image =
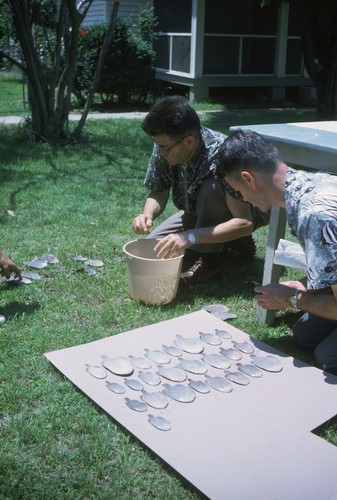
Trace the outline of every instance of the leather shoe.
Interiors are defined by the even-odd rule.
[[[191,268],[184,272],[180,276],[180,283],[189,284],[194,284],[216,279],[220,277],[221,273],[221,267],[211,268],[202,262],[202,257],[200,257],[194,264]]]

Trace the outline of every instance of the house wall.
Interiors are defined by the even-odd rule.
[[[91,6],[83,23],[86,27],[94,24],[103,22],[109,20],[113,6],[113,0],[95,0]],[[152,0],[124,0],[120,2],[118,13],[118,16],[127,17],[133,14],[137,14],[141,6],[147,5],[152,5]]]

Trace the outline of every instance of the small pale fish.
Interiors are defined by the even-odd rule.
[[[179,368],[181,368],[186,371],[195,374],[205,374],[208,370],[207,365],[206,364],[199,360],[191,360],[181,359],[179,364]]]
[[[86,366],[86,370],[89,374],[98,379],[104,379],[107,377],[107,373],[106,371],[102,366],[98,366],[90,365],[87,364]]]
[[[229,381],[222,377],[215,377],[208,375],[206,375],[206,381],[209,386],[214,389],[220,392],[229,393],[233,391],[233,387]]]
[[[58,258],[52,254],[48,253],[46,253],[39,257],[39,260],[44,261],[51,264],[58,264],[59,262]]]
[[[212,304],[204,306],[203,307],[204,311],[205,310],[216,317],[222,320],[230,319],[232,318],[236,318],[237,316],[231,313],[230,313],[228,308],[222,304]]]
[[[103,261],[102,261],[98,259],[88,259],[84,261],[84,262],[86,266],[99,267],[103,267],[104,265]]]
[[[189,403],[194,401],[196,397],[195,393],[191,387],[182,384],[178,384],[171,386],[168,384],[164,384],[163,394],[168,397],[176,401],[185,403]]]
[[[216,329],[215,334],[220,337],[224,339],[231,339],[232,337],[232,335],[228,332],[224,330],[222,330]]]
[[[224,370],[229,368],[231,365],[231,363],[229,359],[220,354],[203,354],[202,359],[202,361],[215,368]]]
[[[125,398],[126,404],[129,408],[135,411],[139,412],[143,412],[147,411],[147,405],[141,401],[137,400],[133,400],[128,398]]]
[[[233,344],[234,348],[246,354],[251,354],[254,352],[254,348],[250,343],[246,342],[234,342]]]
[[[25,277],[21,276],[20,278],[16,278],[14,277],[6,279],[6,283],[10,285],[18,285],[31,284],[32,282],[31,280]]]
[[[210,392],[210,388],[205,382],[197,380],[189,380],[189,386],[197,392],[205,394]]]
[[[166,396],[160,392],[156,392],[152,393],[151,392],[143,391],[143,393],[141,396],[141,400],[146,404],[156,409],[163,409],[167,407],[169,403],[169,402]]]
[[[243,373],[237,372],[228,372],[225,376],[230,381],[240,385],[249,385],[250,382],[248,378]]]
[[[151,415],[149,415],[149,423],[159,430],[165,431],[169,431],[171,429],[171,425],[170,422],[163,417]]]
[[[151,361],[152,361],[158,364],[166,364],[170,363],[171,359],[171,357],[166,353],[162,351],[158,350],[153,350],[145,349],[145,357]]]
[[[149,361],[144,358],[140,357],[136,357],[131,355],[129,355],[129,360],[130,358],[131,362],[136,368],[144,370],[145,369],[150,369],[152,365],[151,364]]]
[[[226,348],[220,348],[220,354],[232,360],[237,361],[241,359],[242,359],[242,354],[237,350],[233,348],[229,348],[225,349]]]
[[[238,370],[246,375],[247,375],[251,377],[259,378],[263,376],[263,371],[259,368],[256,366],[248,364],[247,365],[239,364],[238,365]]]
[[[207,333],[200,332],[199,335],[200,335],[200,339],[207,344],[214,346],[217,346],[221,344],[222,342],[221,337],[215,334]]]
[[[40,260],[39,258],[35,258],[30,261],[24,262],[24,264],[30,267],[41,269],[47,267],[48,263],[45,261]]]
[[[38,273],[31,271],[26,271],[21,274],[23,278],[27,278],[31,280],[40,280],[41,278],[41,277]]]
[[[86,257],[79,255],[74,255],[76,256],[71,256],[71,258],[75,261],[83,262],[89,260],[88,257]]]
[[[165,367],[160,367],[157,373],[162,377],[165,378],[174,382],[183,382],[187,379],[187,375],[185,370],[181,368],[177,367],[171,367],[173,368]]]
[[[121,385],[119,384],[114,382],[106,381],[106,386],[110,391],[115,393],[118,394],[124,394],[125,392],[125,388]]]
[[[180,349],[186,352],[194,354],[198,354],[202,352],[204,349],[204,347],[200,339],[194,338],[187,338],[180,335],[177,335],[175,341],[174,339],[174,344]]]
[[[264,370],[271,372],[280,372],[283,368],[281,363],[278,359],[273,356],[269,355],[265,356],[259,356],[253,355],[251,356],[252,360],[252,363],[256,366]]]
[[[122,357],[118,357],[112,358],[108,356],[102,355],[102,365],[111,372],[117,375],[124,376],[130,375],[135,371],[130,361],[126,358]]]
[[[84,266],[84,270],[88,275],[93,276],[97,274],[97,271],[93,268],[89,266],[85,265]]]
[[[181,357],[183,354],[182,350],[175,346],[169,346],[163,345],[162,347],[164,352],[165,352],[171,356],[176,357]]]
[[[144,387],[142,383],[139,381],[135,379],[129,379],[125,378],[124,381],[125,385],[131,389],[137,391],[142,391]]]
[[[139,371],[139,378],[148,385],[155,386],[159,385],[161,383],[161,379],[159,375],[155,373]]]

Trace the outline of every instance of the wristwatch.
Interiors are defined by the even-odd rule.
[[[187,239],[190,244],[190,245],[194,245],[196,242],[196,237],[195,233],[191,230],[188,230],[187,233]]]
[[[298,296],[303,292],[300,290],[295,290],[293,294],[289,299],[292,307],[295,311],[300,311],[300,309],[298,305]]]

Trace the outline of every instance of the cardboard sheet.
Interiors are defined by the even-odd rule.
[[[337,414],[337,377],[307,365],[278,351],[204,311],[200,311],[167,321],[129,331],[97,341],[45,354],[49,361],[82,391],[114,419],[148,447],[210,499],[260,500],[295,500],[312,499],[329,500],[337,498],[337,448],[310,432]],[[162,410],[150,408],[142,414],[127,407],[125,398],[140,399],[141,392],[126,388],[125,394],[113,394],[106,386],[107,379],[124,385],[124,377],[109,373],[106,380],[96,379],[86,372],[86,365],[101,365],[101,355],[113,357],[144,356],[145,350],[161,350],[163,345],[173,345],[177,335],[199,339],[199,332],[213,333],[217,330],[225,330],[232,335],[232,339],[222,339],[221,347],[204,344],[204,353],[219,353],[219,349],[233,347],[233,342],[247,342],[253,346],[255,355],[272,356],[282,363],[282,371],[274,373],[265,370],[261,378],[249,377],[249,385],[244,386],[233,383],[233,392],[222,393],[213,389],[207,394],[196,393],[196,399],[191,403],[183,403],[171,400],[166,408]],[[155,428],[148,421],[150,414],[166,418],[171,424],[171,431],[162,431]],[[233,361],[229,371],[238,371],[238,363],[251,364],[251,354],[242,354],[241,361]],[[209,366],[207,374],[214,376],[224,376],[224,371]],[[156,392],[166,383],[174,384],[164,379],[159,387],[145,386],[146,390]],[[200,354],[183,353],[183,359],[200,359]],[[188,379],[205,380],[205,375],[189,374]],[[179,359],[171,356],[170,367],[179,364]],[[159,366],[152,362],[151,372],[157,372]],[[136,367],[131,378],[139,379]]]

